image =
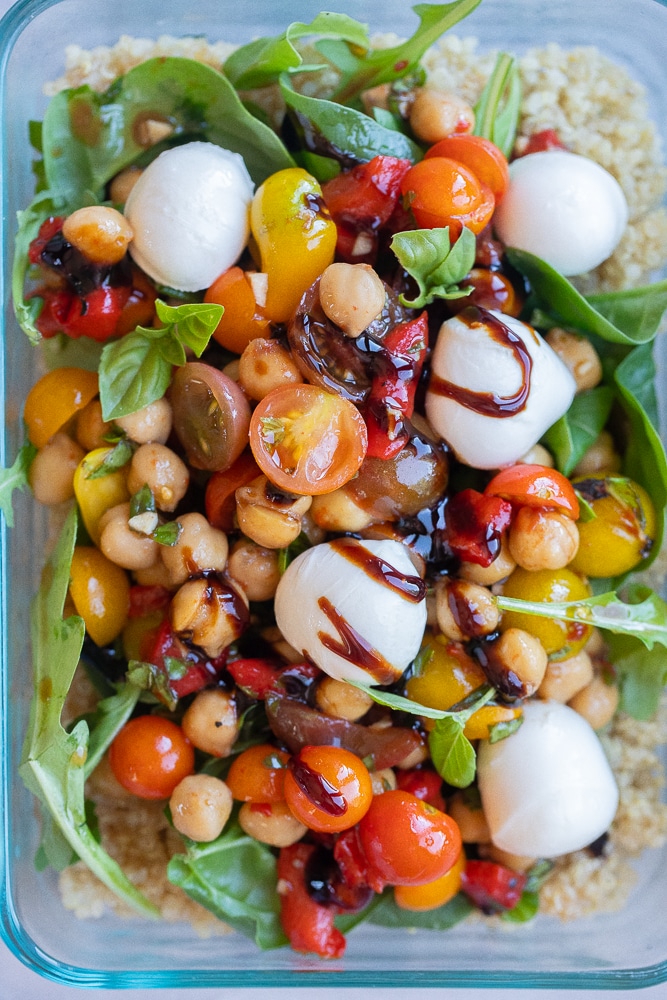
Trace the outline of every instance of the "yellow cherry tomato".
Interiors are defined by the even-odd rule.
[[[572,569],[591,577],[612,577],[626,573],[636,567],[650,551],[656,534],[656,512],[650,496],[641,486],[629,478],[620,476],[599,477],[582,477],[574,480],[573,484],[581,493],[593,509],[595,517],[589,520],[578,522],[579,536],[579,548],[575,557],[570,564]]]
[[[590,596],[591,588],[585,579],[569,568],[554,570],[549,569],[530,571],[519,567],[513,571],[503,587],[503,596],[541,603],[555,603],[581,600]],[[502,632],[514,627],[522,629],[539,638],[551,660],[559,660],[572,656],[580,650],[590,638],[592,627],[581,622],[567,622],[514,611],[503,611],[500,625]]]
[[[74,367],[62,367],[49,372],[40,378],[32,387],[28,393],[24,409],[24,418],[29,439],[37,448],[43,447],[53,435],[65,425],[75,413],[87,405],[98,393],[98,378],[97,373]]]
[[[503,722],[508,723],[520,717],[522,713],[521,708],[492,704],[486,704],[477,710],[467,721],[464,728],[464,734],[469,740],[488,739],[492,727]]]
[[[467,655],[461,646],[442,637],[432,637],[422,649],[421,658],[423,665],[419,671],[406,682],[406,697],[425,706],[442,710],[447,710],[464,698],[477,688],[486,683],[486,677],[482,669],[472,658]]]
[[[431,882],[420,885],[399,885],[394,888],[394,898],[397,906],[406,910],[421,912],[438,908],[451,900],[460,890],[462,874],[465,868],[466,860],[465,854],[462,849],[453,866],[441,877]]]
[[[269,276],[264,314],[274,323],[285,323],[291,318],[303,294],[333,260],[337,237],[337,229],[323,202],[321,188],[316,179],[301,168],[288,168],[272,175],[258,188],[252,201],[250,215],[251,229],[261,260],[261,270]]]
[[[71,568],[70,595],[77,611],[85,623],[87,631],[97,646],[107,645],[120,633],[126,622],[129,606],[130,585],[126,572],[108,559],[97,549],[91,546],[77,546],[74,551]]]
[[[125,469],[115,470],[96,478],[91,476],[102,464],[104,460],[111,452],[112,448],[100,448],[88,453],[79,464],[75,472],[73,482],[75,495],[83,521],[90,537],[95,544],[99,544],[99,522],[103,514],[112,507],[128,500],[130,496],[126,481]]]

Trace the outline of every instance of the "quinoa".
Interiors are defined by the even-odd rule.
[[[628,201],[631,219],[619,248],[597,270],[576,281],[583,291],[635,287],[648,281],[667,259],[667,213],[662,204],[667,188],[667,177],[659,135],[649,117],[645,90],[624,70],[591,46],[566,50],[555,44],[529,50],[519,61],[523,95],[517,152],[533,132],[552,127],[571,150],[594,159],[618,179]],[[586,850],[558,859],[541,892],[541,911],[566,921],[623,906],[637,878],[631,860],[647,848],[656,848],[667,842],[667,805],[660,800],[666,778],[658,751],[666,730],[667,707],[663,706],[654,721],[639,722],[620,713],[601,737],[619,787],[620,805],[603,852],[598,857]],[[227,933],[230,929],[166,880],[166,863],[183,845],[165,817],[162,803],[146,802],[133,797],[117,784],[105,760],[89,780],[88,793],[96,808],[103,845],[168,921],[187,921],[202,935]],[[163,36],[156,41],[122,36],[116,45],[87,51],[76,45],[67,48],[65,74],[45,88],[47,95],[85,83],[102,92],[119,76],[151,56],[187,56],[219,69],[234,47],[224,43],[210,44],[203,39]],[[477,39],[448,35],[428,52],[423,61],[431,85],[456,93],[473,105],[479,96],[495,62],[495,52],[479,52]],[[130,912],[80,861],[59,875],[63,904],[81,918],[97,917],[110,908],[125,916]],[[78,673],[68,705],[72,716],[79,714],[92,696],[83,674]],[[373,40],[378,47],[395,44],[396,37],[386,34]]]

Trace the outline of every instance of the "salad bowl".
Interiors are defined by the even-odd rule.
[[[367,926],[350,933],[345,958],[326,961],[280,949],[260,952],[250,940],[235,934],[204,938],[188,925],[105,914],[85,922],[62,906],[55,872],[36,867],[41,821],[33,798],[18,777],[32,693],[30,658],[30,603],[39,583],[44,554],[52,543],[49,516],[24,491],[13,498],[13,525],[1,523],[0,728],[1,804],[0,808],[1,918],[3,939],[21,960],[49,979],[84,987],[305,987],[313,983],[329,987],[545,987],[557,989],[639,988],[667,981],[667,939],[662,931],[667,890],[667,846],[645,852],[636,863],[636,882],[624,909],[566,923],[544,915],[521,927],[475,918],[443,931]],[[42,87],[62,74],[66,47],[73,44],[89,49],[114,43],[121,34],[142,38],[194,35],[238,44],[282,30],[294,18],[309,22],[320,10],[317,0],[233,3],[229,0],[204,0],[192,6],[174,0],[104,3],[99,0],[19,0],[0,22],[0,168],[2,180],[2,345],[0,393],[4,403],[3,465],[10,466],[23,443],[22,405],[37,372],[34,350],[18,328],[12,305],[12,261],[17,213],[30,203],[34,190],[28,122],[42,119],[47,100]],[[624,67],[646,88],[650,114],[667,140],[667,65],[664,59],[667,6],[658,0],[484,0],[453,33],[480,38],[480,50],[500,48],[519,55],[534,45],[595,46]],[[416,17],[405,0],[389,0],[380,6],[370,0],[341,0],[335,8],[369,24],[373,30],[409,35]],[[657,385],[663,427],[667,418],[667,352],[659,344]]]

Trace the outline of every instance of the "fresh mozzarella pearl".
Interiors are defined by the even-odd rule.
[[[615,178],[593,160],[564,150],[555,150],[531,154],[517,159],[510,165],[510,185],[494,215],[494,228],[505,245],[533,253],[567,276],[582,274],[596,267],[609,257],[619,243],[628,219],[628,206],[622,190]]]
[[[493,469],[516,462],[536,444],[546,430],[568,410],[574,396],[576,384],[567,367],[534,329],[514,318],[496,311],[466,310],[442,323],[432,357],[432,379],[426,395],[426,413],[431,426],[450,445],[460,462],[481,469]],[[503,417],[493,398],[512,399],[525,385],[527,389],[526,404]],[[527,376],[519,352],[511,346],[512,335],[519,338],[519,345],[530,357],[530,371]],[[454,389],[450,396],[438,391],[437,379],[447,381]]]
[[[143,172],[128,197],[124,212],[135,234],[129,250],[137,264],[158,283],[183,291],[196,291],[207,287],[224,271],[235,263],[247,243],[249,231],[249,208],[253,193],[253,184],[241,156],[211,143],[193,142],[164,151]]]
[[[617,786],[598,737],[584,718],[563,703],[536,700],[524,703],[524,722],[514,734],[494,744],[482,740],[478,750],[478,779],[483,808],[494,845],[513,854],[535,857],[551,858],[581,849],[594,841],[609,828],[617,809],[619,798]]]
[[[393,586],[387,586],[373,574],[372,569],[380,565],[379,560],[393,568],[399,577],[415,578],[416,571],[404,545],[392,540],[358,542],[361,560],[347,558],[336,542],[319,544],[307,550],[290,563],[280,580],[274,602],[276,622],[286,640],[298,651],[335,679],[373,684],[387,684],[399,678],[419,650],[426,623],[426,603],[423,597],[415,603]],[[343,655],[335,649],[344,651],[347,645],[349,653]],[[371,654],[363,653],[364,646]]]

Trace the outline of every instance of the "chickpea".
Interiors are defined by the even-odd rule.
[[[239,362],[239,384],[246,394],[252,399],[259,401],[274,389],[303,382],[303,378],[291,356],[279,341],[259,337],[250,341],[241,355]]]
[[[85,456],[85,451],[64,432],[57,432],[36,454],[30,466],[29,475],[30,486],[37,501],[45,505],[54,505],[71,499],[74,495],[73,479],[76,468]]]
[[[567,367],[575,380],[578,393],[598,385],[602,378],[602,365],[596,350],[588,339],[561,328],[555,327],[548,332],[545,338],[547,342]]]
[[[573,476],[611,474],[620,471],[621,465],[621,458],[615,448],[614,439],[608,431],[603,430],[581,458],[574,470]]]
[[[75,420],[75,435],[78,442],[87,453],[101,447],[108,447],[108,441],[104,440],[111,430],[111,423],[103,420],[102,409],[100,401],[96,399],[90,402],[81,410],[77,414]]]
[[[315,524],[326,531],[335,532],[355,532],[362,531],[373,523],[373,517],[366,511],[349,495],[344,486],[329,493],[317,495],[313,499],[311,514]]]
[[[372,698],[366,693],[345,682],[326,676],[319,684],[317,688],[315,698],[317,706],[325,715],[350,721],[357,721],[365,715],[373,704]]]
[[[166,397],[162,397],[134,412],[123,417],[116,418],[115,422],[127,435],[130,440],[140,444],[156,443],[164,445],[168,439],[172,429],[172,408]]]
[[[538,696],[542,699],[567,703],[593,680],[594,672],[591,659],[587,652],[582,650],[574,656],[562,660],[549,662],[543,680],[538,689]]]
[[[233,798],[230,790],[224,781],[211,775],[203,774],[194,774],[186,777],[177,785],[171,796],[169,805],[173,824],[176,830],[184,836],[198,842],[210,842],[216,839],[221,833],[228,821],[233,807]]]
[[[555,461],[550,451],[545,447],[537,442],[519,461],[523,464],[537,464],[549,468],[555,468]]]
[[[459,576],[467,581],[490,587],[494,584],[506,579],[516,568],[516,564],[510,553],[508,539],[506,535],[502,538],[500,551],[492,563],[486,568],[475,563],[463,561],[459,569]]]
[[[229,547],[226,534],[218,529],[213,528],[202,514],[193,512],[182,515],[179,519],[181,530],[175,545],[161,547],[162,560],[168,571],[171,584],[175,586],[182,584],[191,576],[206,571],[222,572],[226,567]]]
[[[109,560],[128,570],[138,570],[147,569],[155,564],[159,557],[159,545],[152,537],[138,533],[130,527],[130,503],[126,502],[115,506],[105,512],[99,522],[100,540],[100,549]]]
[[[329,265],[320,277],[319,296],[320,302],[325,315],[342,330],[345,335],[354,338],[358,337],[382,311],[385,303],[386,294],[384,284],[372,267],[367,264],[352,264],[339,262]]]
[[[391,768],[385,768],[378,771],[370,771],[373,794],[378,795],[390,790],[395,790],[398,786],[396,775]]]
[[[116,209],[101,205],[84,207],[73,212],[63,222],[62,231],[65,239],[89,260],[96,264],[111,265],[118,263],[125,255],[134,234],[128,220]]]
[[[120,171],[111,181],[109,190],[110,200],[116,204],[120,205],[124,205],[132,189],[144,170],[136,166],[130,166]]]
[[[132,494],[138,493],[146,484],[152,490],[158,510],[172,512],[186,493],[189,483],[189,472],[186,465],[173,450],[160,443],[148,443],[140,446],[133,456],[127,479],[128,488]]]
[[[241,806],[238,817],[239,825],[246,834],[258,841],[278,848],[290,846],[300,840],[308,830],[292,813],[285,802],[279,802],[258,805],[248,802]]]
[[[429,757],[428,747],[425,740],[412,751],[396,765],[401,770],[410,770],[425,762]]]
[[[230,553],[227,568],[228,573],[242,588],[249,601],[258,602],[270,600],[274,596],[280,577],[280,570],[277,550],[265,548],[245,537],[236,542]]]
[[[174,131],[174,125],[167,118],[146,116],[142,117],[138,116],[134,123],[133,130],[135,141],[141,146],[145,148],[149,148],[170,137]]]
[[[619,690],[616,684],[606,682],[603,677],[596,675],[589,683],[574,695],[568,702],[569,706],[585,718],[595,730],[601,729],[611,721],[618,707],[619,699]]]
[[[528,697],[535,693],[543,682],[548,663],[548,656],[540,640],[523,629],[512,627],[503,632],[497,639],[487,644],[488,661],[484,669],[490,681],[504,694],[511,697]]]
[[[182,722],[183,732],[193,745],[205,753],[221,758],[228,756],[237,738],[240,724],[234,696],[220,687],[204,689],[197,694],[184,714]]]
[[[513,870],[522,873],[526,873],[535,863],[537,859],[533,857],[518,855],[505,851],[493,844],[489,844],[483,851],[484,857]]]
[[[154,564],[144,569],[135,570],[133,575],[136,583],[142,586],[161,586],[170,591],[174,587],[167,569],[162,559],[158,558]]]
[[[445,577],[438,580],[436,584],[436,614],[438,627],[445,636],[456,641],[488,635],[496,630],[499,620],[499,611],[488,588],[463,580],[452,580]]]
[[[238,638],[247,623],[247,600],[241,592],[224,584],[214,577],[198,577],[186,581],[172,598],[170,609],[170,619],[175,632],[202,648],[211,659],[219,657],[225,648]]]
[[[463,792],[456,792],[448,802],[447,809],[448,814],[458,824],[463,842],[468,843],[487,844],[491,842],[489,827],[483,810],[480,803],[473,802],[470,797]]]
[[[461,98],[454,94],[444,92],[431,87],[423,87],[417,91],[409,113],[409,120],[412,130],[417,138],[426,143],[432,144],[454,133],[468,133],[473,130],[475,123],[475,115],[471,106]]]
[[[278,657],[291,664],[303,663],[303,654],[298,651],[285,640],[277,626],[268,626],[261,630],[261,636],[264,641],[269,644]]]
[[[549,511],[526,507],[521,507],[513,520],[509,535],[509,545],[511,556],[520,567],[532,571],[544,569],[561,569],[568,565],[576,555],[579,545],[579,532],[575,521],[571,518],[555,511]]]
[[[244,534],[261,546],[272,549],[284,548],[297,538],[301,530],[301,517],[311,506],[312,498],[308,496],[295,496],[277,493],[271,488],[265,476],[260,476],[236,490],[236,510],[239,527]]]

